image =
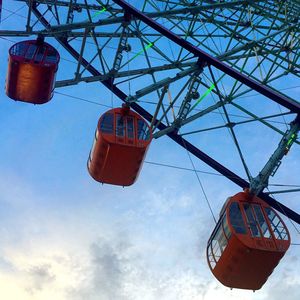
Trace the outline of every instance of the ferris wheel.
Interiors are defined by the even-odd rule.
[[[99,182],[127,186],[134,183],[141,169],[148,147],[166,135],[186,151],[240,187],[242,192],[232,197],[225,203],[215,228],[208,243],[207,254],[209,265],[215,276],[226,286],[256,290],[261,287],[286,251],[290,242],[290,236],[277,211],[300,225],[300,215],[291,208],[275,199],[277,195],[300,192],[299,184],[278,184],[283,179],[279,173],[281,162],[283,166],[292,150],[299,147],[300,111],[299,95],[300,57],[299,20],[300,4],[297,0],[279,1],[187,1],[183,0],[165,1],[125,1],[121,0],[99,1],[17,0],[23,3],[24,24],[0,31],[1,38],[14,38],[17,42],[10,48],[6,92],[11,99],[42,105],[51,100],[54,92],[64,87],[70,87],[83,83],[100,83],[125,104],[110,109],[100,118],[96,129],[95,140],[88,159],[88,169],[92,177]],[[255,276],[250,272],[242,273],[238,269],[249,270],[254,261],[269,260],[261,254],[267,251],[277,258],[268,261],[268,266],[261,270],[262,276],[255,282],[247,277]],[[249,263],[227,272],[236,257]],[[291,172],[299,173],[299,158],[291,167]],[[63,68],[63,78],[55,79]],[[246,255],[240,253],[244,246]],[[240,237],[247,232],[244,240]],[[253,256],[247,253],[250,248]]]

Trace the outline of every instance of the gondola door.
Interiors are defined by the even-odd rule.
[[[116,139],[116,143],[124,144],[126,141],[125,133],[126,135],[125,124],[126,124],[125,119],[126,119],[122,114],[116,113],[115,116],[115,129],[116,135],[115,133]]]
[[[248,227],[250,234],[253,246],[258,249],[276,250],[276,247],[269,229],[269,227],[265,217],[263,213],[261,205],[252,203],[243,203],[243,208],[245,216],[246,223]]]
[[[135,134],[135,130],[136,126],[135,122],[136,120],[131,116],[127,116],[126,119],[126,144],[130,145],[134,145],[135,143],[135,138],[136,140]]]
[[[125,144],[129,146],[131,145],[135,145],[135,138],[136,140],[135,134],[135,130],[136,126],[135,122],[136,120],[131,116],[127,115],[123,116],[122,114],[117,113],[115,117],[116,122],[115,126],[116,134],[116,142],[121,144]]]

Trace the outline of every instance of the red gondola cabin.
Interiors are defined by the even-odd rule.
[[[91,176],[98,182],[124,186],[132,185],[135,181],[141,168],[147,150],[152,138],[152,133],[150,127],[141,116],[125,107],[108,110],[99,120],[94,142],[88,161],[88,169]]]
[[[6,82],[6,92],[7,96],[14,100],[37,104],[42,104],[47,102],[52,98],[53,94],[56,73],[58,68],[59,58],[58,52],[50,45],[44,42],[43,39],[39,38],[35,40],[24,41],[17,43],[10,48],[9,53],[8,70]]]
[[[266,203],[257,197],[251,195],[247,192],[241,192],[228,199],[223,208],[220,214],[220,218],[208,242],[207,249],[207,258],[210,269],[216,278],[223,284],[231,288],[236,288],[256,290],[261,288],[273,271],[289,247],[290,243],[290,236],[287,228],[277,213]]]

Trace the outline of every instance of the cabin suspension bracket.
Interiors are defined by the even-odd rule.
[[[128,22],[124,22],[122,25],[123,27],[122,34],[120,38],[116,55],[114,61],[112,69],[110,73],[114,76],[116,72],[120,69],[123,57],[123,51],[127,52],[131,51],[131,46],[127,43],[129,31],[128,25],[130,24]]]
[[[256,195],[263,191],[263,190],[268,184],[269,177],[274,175],[278,169],[281,163],[282,158],[286,155],[297,138],[297,135],[300,129],[300,115],[298,115],[294,121],[290,123],[290,127],[285,133],[283,137],[279,143],[277,148],[272,155],[260,173],[250,181],[250,192]]]
[[[178,131],[181,126],[183,120],[185,120],[190,110],[191,106],[191,101],[199,98],[199,94],[198,90],[200,86],[201,82],[201,78],[199,76],[203,71],[202,65],[193,75],[188,91],[183,101],[176,118],[174,121],[173,126]]]

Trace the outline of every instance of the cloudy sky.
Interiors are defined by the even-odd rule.
[[[4,93],[8,49],[17,38],[0,39],[1,61],[0,81],[2,85],[0,104],[0,299],[13,300],[108,300],[112,299],[131,300],[145,299],[182,300],[240,299],[251,300],[281,299],[290,300],[299,299],[300,278],[299,246],[292,246],[261,290],[255,292],[229,289],[221,285],[212,275],[206,263],[205,248],[214,224],[195,174],[188,171],[167,168],[146,163],[136,184],[129,188],[101,185],[91,179],[86,169],[86,163],[98,118],[107,109],[103,106],[90,104],[74,97],[91,100],[109,106],[112,98],[117,106],[118,100],[99,84],[83,84],[70,88],[59,89],[50,103],[42,106],[33,106],[12,101]],[[186,152],[166,138],[160,138],[151,145],[147,158],[147,162],[156,162],[193,168]],[[216,216],[227,196],[237,193],[240,189],[220,176],[199,174]],[[11,1],[5,1],[2,16],[1,29],[24,26],[26,11],[21,4]],[[296,164],[299,160],[299,147],[294,147],[280,171],[285,183],[293,182],[297,172]],[[294,243],[300,243],[299,234],[292,224],[286,219]],[[208,167],[192,158],[198,170],[211,171]],[[291,195],[288,200],[295,210],[298,206],[296,195]],[[62,69],[57,78],[65,77]],[[10,16],[17,9],[17,15]]]

